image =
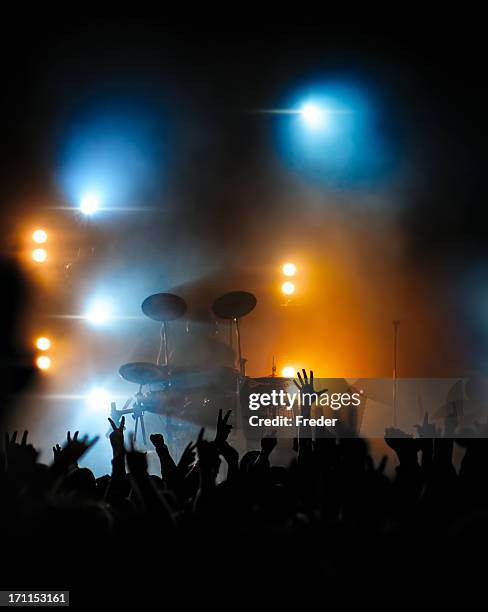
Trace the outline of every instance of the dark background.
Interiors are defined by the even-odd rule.
[[[482,32],[476,15],[447,15],[403,14],[392,20],[373,16],[366,21],[315,15],[306,23],[280,10],[274,19],[265,19],[261,13],[237,10],[234,17],[224,14],[166,15],[162,20],[149,12],[144,17],[112,15],[103,17],[54,14],[5,18],[2,35],[2,119],[3,137],[2,184],[8,195],[3,204],[34,188],[52,190],[52,157],[56,131],[73,111],[93,102],[93,96],[115,95],[129,84],[157,103],[158,97],[167,104],[176,101],[179,112],[196,114],[195,122],[205,122],[212,127],[211,171],[220,172],[228,164],[255,163],[260,133],[250,133],[248,123],[230,132],[221,114],[273,103],[284,86],[321,71],[355,73],[381,87],[384,99],[398,107],[402,123],[398,130],[409,135],[409,155],[423,168],[419,180],[412,189],[412,203],[406,221],[411,231],[412,251],[419,254],[429,250],[451,257],[483,248],[482,159],[484,148],[483,126],[486,106]]]
[[[486,248],[484,215],[485,185],[484,167],[486,95],[484,85],[483,33],[477,15],[441,14],[426,16],[425,11],[343,19],[311,8],[280,9],[265,19],[263,10],[235,8],[231,13],[188,10],[186,15],[146,13],[140,16],[87,11],[6,17],[2,35],[2,213],[7,227],[18,222],[23,210],[30,214],[38,202],[63,200],[55,174],[60,138],[72,118],[100,102],[123,99],[132,108],[144,107],[162,115],[168,140],[164,142],[164,178],[150,195],[151,206],[163,208],[168,197],[176,202],[166,219],[171,235],[161,230],[161,241],[153,240],[153,254],[175,253],[178,241],[198,245],[210,260],[239,264],[244,243],[256,251],[256,225],[272,226],[282,204],[271,197],[263,214],[263,196],[270,184],[270,143],[264,120],[245,111],[272,106],[295,85],[327,75],[345,75],[368,85],[376,92],[398,162],[410,169],[398,192],[405,205],[397,210],[395,222],[405,240],[405,262],[431,291],[435,307],[453,314],[445,332],[456,329],[460,352],[467,350],[469,363],[479,363],[488,329],[483,322]],[[131,228],[129,222],[121,231],[121,245],[127,243]],[[289,218],[299,225],[301,210],[287,211]],[[238,195],[252,185],[244,203]],[[293,231],[284,223],[283,232]]]

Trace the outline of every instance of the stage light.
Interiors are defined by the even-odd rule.
[[[284,275],[290,277],[294,276],[296,272],[296,268],[295,264],[291,263],[285,263],[282,268],[282,271]]]
[[[326,111],[315,104],[311,103],[306,103],[301,109],[300,113],[304,121],[308,127],[312,128],[316,128],[321,127],[325,125],[326,115]]]
[[[38,229],[33,232],[33,236],[32,237],[35,243],[42,244],[47,241],[47,234],[45,230],[41,229]]]
[[[381,99],[373,92],[369,92],[363,84],[340,77],[333,80],[311,83],[303,91],[290,92],[290,96],[279,102],[273,123],[281,155],[291,168],[305,178],[328,190],[337,188],[350,190],[359,185],[369,184],[373,181],[381,183],[397,170],[398,158],[394,138],[381,121],[382,108],[376,104]]]
[[[295,287],[294,283],[290,281],[287,281],[282,284],[281,288],[282,292],[286,295],[292,295],[295,291]]]
[[[88,395],[88,405],[90,409],[98,411],[110,410],[110,396],[105,390],[101,389],[93,389]]]
[[[32,259],[37,262],[40,263],[44,262],[47,258],[47,252],[44,248],[39,248],[32,251]]]
[[[46,370],[50,368],[51,364],[51,358],[45,355],[42,355],[37,358],[36,363],[38,368],[42,370]]]
[[[295,374],[295,368],[292,366],[286,366],[282,369],[281,373],[283,377],[288,378],[294,378]]]
[[[100,195],[96,192],[89,192],[84,195],[81,200],[80,205],[80,209],[82,213],[88,216],[92,215],[99,210],[101,200]]]
[[[39,337],[36,341],[36,347],[40,350],[45,351],[49,349],[51,345],[51,343],[49,339],[45,337]]]
[[[85,316],[88,321],[96,325],[99,325],[105,323],[109,320],[111,316],[112,310],[111,304],[105,301],[100,300],[93,303]]]

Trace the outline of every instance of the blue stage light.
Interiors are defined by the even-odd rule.
[[[80,209],[83,214],[90,216],[97,212],[99,210],[101,202],[101,198],[100,194],[96,191],[91,191],[84,194],[81,199],[80,204]]]
[[[101,325],[107,322],[111,319],[112,313],[112,306],[110,302],[103,300],[97,300],[92,303],[85,315],[85,319],[91,323],[95,325]]]
[[[334,82],[315,85],[304,89],[284,100],[271,113],[280,155],[288,166],[304,177],[331,187],[352,188],[382,180],[390,173],[394,162],[389,136],[382,128],[385,123],[380,114],[382,109],[375,107],[373,95],[358,84],[347,82]]]
[[[103,105],[82,116],[74,116],[63,137],[60,147],[57,178],[68,203],[86,215],[94,215],[103,205],[103,211],[131,209],[138,208],[160,188],[163,149],[166,141],[161,130],[160,119],[149,111],[145,114],[141,109],[123,105],[110,107]]]
[[[105,390],[98,388],[91,390],[87,397],[88,406],[90,410],[97,411],[104,411],[108,413],[110,409],[110,395]]]
[[[325,127],[327,120],[327,110],[313,103],[306,103],[301,107],[300,113],[306,125],[312,129],[316,129]]]

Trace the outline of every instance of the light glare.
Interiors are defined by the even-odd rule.
[[[282,369],[281,373],[283,377],[288,378],[293,378],[295,375],[295,368],[292,366],[286,366]]]
[[[39,350],[43,350],[44,351],[49,349],[51,345],[51,343],[49,339],[45,337],[39,337],[36,342],[36,346]]]
[[[281,289],[284,295],[292,295],[295,291],[295,287],[294,283],[290,281],[287,281],[282,284]]]
[[[301,110],[301,114],[304,121],[309,127],[314,128],[321,126],[324,122],[325,118],[325,113],[323,109],[314,104],[308,103],[303,106]]]
[[[88,216],[92,215],[99,209],[100,205],[100,197],[98,193],[94,192],[91,192],[84,195],[81,200],[80,205],[80,209],[82,213]]]
[[[291,263],[285,263],[282,268],[282,271],[284,275],[290,277],[294,276],[296,272],[296,268],[295,264]]]
[[[39,356],[36,361],[37,367],[42,370],[46,370],[50,368],[51,364],[51,360],[49,356],[43,355],[44,356]]]
[[[45,230],[41,229],[38,229],[33,232],[33,239],[35,243],[41,244],[45,243],[47,240],[47,234]]]
[[[106,322],[110,319],[112,310],[111,306],[108,302],[102,301],[96,301],[91,307],[85,316],[88,321],[96,325],[102,324]]]
[[[108,410],[110,403],[110,396],[105,390],[101,389],[93,389],[88,395],[88,405],[90,409],[98,411]]]
[[[32,253],[32,259],[37,262],[40,263],[44,262],[47,258],[47,252],[46,250],[42,248],[37,248],[39,249],[35,249]]]

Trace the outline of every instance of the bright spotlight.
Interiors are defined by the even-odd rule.
[[[94,302],[85,316],[88,321],[96,325],[100,325],[106,322],[110,319],[112,310],[111,306],[108,302],[102,301]]]
[[[44,248],[39,248],[32,251],[32,259],[37,262],[39,263],[44,262],[47,258],[47,252]]]
[[[285,263],[282,268],[282,271],[284,275],[290,277],[294,276],[296,272],[296,268],[295,264],[291,263]]]
[[[99,209],[100,205],[100,195],[95,192],[91,192],[84,195],[81,200],[80,205],[80,209],[82,213],[88,216],[93,215]]]
[[[295,287],[294,283],[290,281],[287,281],[282,284],[281,289],[284,295],[292,295],[295,291]]]
[[[42,370],[46,370],[50,368],[51,364],[51,358],[45,355],[42,355],[37,358],[36,363],[38,368]]]
[[[295,374],[295,368],[292,366],[286,366],[282,369],[281,373],[283,377],[288,378],[294,378]]]
[[[316,105],[311,103],[306,103],[301,109],[300,113],[305,123],[311,128],[315,128],[323,126],[326,117],[325,110]]]
[[[39,337],[36,342],[36,347],[40,350],[45,351],[49,349],[51,345],[51,343],[49,339],[45,337]]]
[[[41,229],[36,229],[33,233],[32,237],[35,243],[42,244],[47,241],[47,234],[45,230]]]
[[[88,395],[88,404],[89,408],[93,410],[100,411],[109,410],[110,406],[110,397],[108,393],[102,389],[93,389]]]

